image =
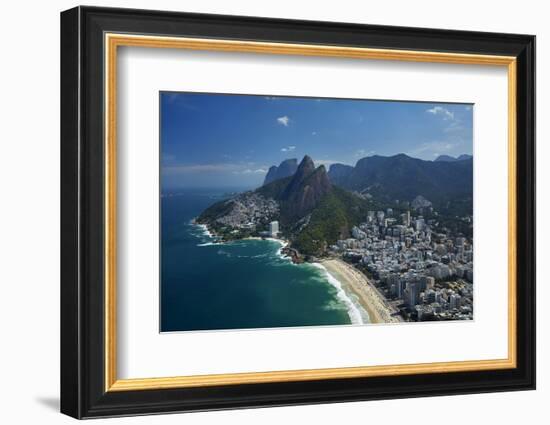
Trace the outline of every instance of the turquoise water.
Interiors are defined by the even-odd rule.
[[[185,191],[161,198],[161,331],[178,331],[331,325],[361,323],[361,316],[333,278],[322,268],[309,264],[296,265],[280,255],[281,243],[268,240],[245,240],[219,244],[200,226],[194,224],[190,221],[209,205],[224,198],[223,191],[201,189]]]

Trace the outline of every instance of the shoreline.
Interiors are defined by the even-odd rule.
[[[371,285],[366,276],[350,265],[339,259],[321,259],[314,262],[303,262],[324,271],[329,284],[337,289],[337,298],[346,305],[351,324],[369,324],[397,322],[399,320],[393,317],[376,290]],[[277,238],[253,236],[228,241],[222,240],[209,229],[208,225],[196,223],[193,219],[192,224],[199,226],[209,238],[214,240],[207,244],[228,244],[235,241],[256,240],[264,240],[278,243],[280,247],[277,251],[276,255],[281,258],[287,260],[292,264],[296,264],[292,257],[282,252],[284,248],[289,247],[289,241]]]
[[[202,229],[205,235],[212,239],[214,239],[219,238],[211,232],[209,228],[206,224],[198,223],[194,220],[196,219],[192,219],[190,222],[190,224],[191,224],[198,227]]]
[[[198,223],[194,217],[190,222],[190,224],[197,226],[203,230],[205,235],[210,238],[221,244],[234,242],[242,240],[265,240],[279,243],[283,248],[289,245],[288,240],[270,237],[250,236],[242,238],[237,238],[229,240],[226,240],[216,234],[215,232],[211,231],[208,225],[203,223]]]
[[[369,312],[367,310],[360,302],[356,304],[348,292],[344,289],[344,285],[341,280],[337,278],[332,274],[329,271],[324,265],[318,262],[307,263],[324,272],[328,283],[336,289],[337,293],[336,297],[346,305],[349,318],[352,325],[372,324]],[[366,318],[363,316],[366,315]]]
[[[333,258],[331,259],[320,260],[320,264],[324,266],[330,274],[334,276],[341,284],[345,292],[352,293],[358,298],[361,305],[367,312],[369,316],[369,323],[375,324],[384,323],[395,323],[400,322],[398,318],[390,315],[393,313],[388,307],[385,301],[373,286],[365,275],[347,263],[340,259]]]

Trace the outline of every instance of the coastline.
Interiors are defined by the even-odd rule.
[[[220,243],[230,243],[235,241],[244,240],[266,240],[275,242],[279,243],[284,247],[288,246],[288,240],[270,237],[250,236],[242,238],[238,238],[227,240],[224,239],[211,230],[207,224],[202,223],[198,223],[194,217],[189,223],[202,229],[205,235],[210,238],[216,240]]]
[[[217,239],[218,237],[211,232],[209,228],[206,224],[198,223],[194,220],[196,219],[192,219],[190,222],[190,224],[194,225],[202,229],[205,235],[212,239]]]
[[[339,259],[329,259],[305,263],[320,269],[324,271],[329,284],[336,288],[338,299],[346,305],[349,317],[352,324],[389,323],[398,321],[387,308],[377,291],[371,286],[367,278],[352,266]],[[280,245],[276,255],[287,260],[292,264],[301,264],[283,250],[289,246],[289,241],[277,238],[251,236],[237,240],[265,240],[278,243]],[[203,245],[231,243],[235,241],[220,240],[218,236],[211,232],[207,224],[200,224],[193,220],[192,224],[199,226],[212,241]]]
[[[325,273],[328,283],[336,289],[337,293],[337,298],[346,305],[348,315],[352,324],[357,325],[361,325],[371,323],[370,313],[367,310],[360,302],[356,304],[350,295],[350,293],[344,289],[344,284],[332,274],[329,271],[324,265],[318,262],[306,263],[321,270]]]
[[[369,317],[369,322],[373,324],[382,323],[396,323],[400,321],[397,317],[391,316],[392,312],[388,307],[385,301],[364,274],[342,260],[333,258],[333,259],[320,260],[320,264],[326,268],[330,274],[334,276],[341,284],[345,292],[352,293],[358,298],[361,305],[368,313]]]

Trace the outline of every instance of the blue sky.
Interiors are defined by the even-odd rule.
[[[333,99],[162,92],[160,96],[161,106],[161,172],[163,189],[191,187],[255,187],[261,184],[269,167],[289,158],[301,159],[305,154],[310,155],[317,165],[324,164],[328,167],[335,162],[353,165],[362,157],[376,155],[390,156],[400,153],[426,160],[433,160],[439,155],[472,154],[472,106],[464,104]]]

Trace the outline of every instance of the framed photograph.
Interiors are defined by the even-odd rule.
[[[62,196],[61,357],[61,412],[79,418],[535,389],[535,36],[119,9],[79,7],[61,13],[61,192]]]

